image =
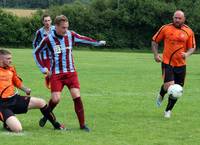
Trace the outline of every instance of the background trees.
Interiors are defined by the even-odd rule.
[[[161,25],[171,22],[174,11],[178,9],[182,9],[185,12],[187,20],[186,23],[192,28],[195,33],[198,44],[200,39],[200,0],[193,0],[189,1],[179,0],[95,0],[91,1],[85,0],[80,1],[66,0],[48,0],[49,4],[55,4],[55,6],[52,6],[44,12],[40,10],[32,17],[26,18],[20,18],[6,13],[1,10],[0,13],[0,45],[6,45],[10,44],[15,45],[31,45],[34,33],[41,25],[40,18],[43,13],[49,13],[53,19],[57,15],[64,14],[69,18],[70,24],[70,28],[81,34],[82,34],[98,39],[105,39],[108,43],[108,47],[113,48],[129,48],[144,49],[150,47],[151,37],[158,29]],[[67,4],[59,5],[64,3],[67,2]],[[34,0],[35,4],[38,1]]]

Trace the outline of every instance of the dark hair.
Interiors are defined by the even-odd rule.
[[[60,25],[61,22],[68,22],[68,18],[67,17],[63,15],[59,15],[58,17],[57,15],[54,21],[55,26],[56,25]]]
[[[11,55],[11,52],[5,49],[0,49],[0,55]]]
[[[50,17],[50,15],[48,14],[44,14],[42,17],[42,21],[43,21],[45,17]]]

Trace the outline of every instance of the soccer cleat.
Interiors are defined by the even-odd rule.
[[[156,103],[157,107],[160,107],[162,103],[163,99],[163,97],[159,94],[158,93]]]
[[[164,112],[164,117],[166,118],[170,118],[171,116],[171,111],[169,110]]]
[[[82,130],[86,132],[90,132],[89,126],[88,128],[85,124],[84,126],[80,128]]]
[[[44,117],[40,119],[39,124],[40,127],[44,127],[47,121],[47,119],[48,118]]]
[[[57,122],[54,124],[54,129],[57,130],[66,130],[65,126],[64,125]]]

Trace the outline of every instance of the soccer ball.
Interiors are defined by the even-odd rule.
[[[177,99],[181,97],[183,93],[183,90],[182,86],[181,86],[178,84],[172,84],[174,85],[170,85],[167,92],[168,94],[173,96],[173,97]]]

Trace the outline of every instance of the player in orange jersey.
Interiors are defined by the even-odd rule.
[[[193,32],[188,26],[184,24],[185,20],[184,12],[180,10],[177,10],[174,14],[173,19],[173,23],[167,24],[161,27],[155,35],[153,36],[152,41],[152,50],[154,54],[154,58],[156,62],[162,62],[162,71],[164,82],[162,86],[161,87],[160,92],[157,98],[157,105],[160,106],[167,91],[170,85],[174,84],[178,84],[182,86],[184,85],[184,83],[186,72],[186,59],[194,52],[196,47],[194,34]],[[169,119],[171,115],[171,111],[177,101],[177,99],[171,95],[170,94],[168,101],[167,107],[166,107],[164,116]],[[162,41],[164,42],[164,47],[163,54],[162,58],[158,53],[158,44]]]
[[[21,79],[18,76],[14,67],[12,66],[11,65],[12,61],[12,57],[11,53],[7,50],[3,49],[0,49],[0,120],[4,123],[4,127],[9,130],[14,132],[18,132],[22,131],[22,127],[20,122],[15,115],[16,114],[26,113],[29,109],[40,109],[41,113],[50,121],[54,128],[59,130],[63,129],[63,126],[58,123],[54,115],[43,99],[38,98],[34,97],[30,97],[31,89],[24,86]],[[15,89],[15,87],[25,92],[27,96],[23,96],[19,95]]]

